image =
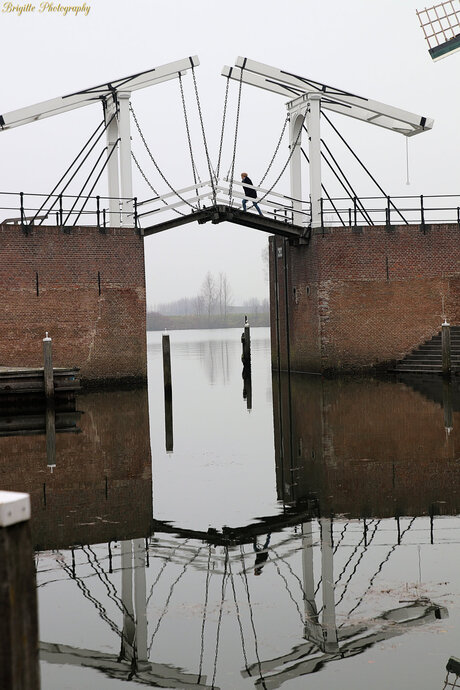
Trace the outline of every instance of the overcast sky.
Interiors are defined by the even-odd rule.
[[[229,4],[214,0],[123,0],[89,0],[89,14],[40,11],[39,1],[34,12],[6,12],[10,3],[0,3],[0,32],[2,51],[0,114],[195,54],[199,56],[201,64],[196,71],[211,155],[217,161],[225,82],[220,70],[241,55],[435,119],[434,129],[409,140],[410,185],[406,185],[406,146],[404,136],[335,115],[334,121],[388,193],[393,195],[459,193],[460,54],[433,64],[415,12],[426,6],[410,0],[328,0],[256,0]],[[229,224],[214,225],[188,225],[145,240],[148,305],[198,293],[206,271],[227,273],[236,303],[252,297],[265,298],[268,289],[261,256],[268,235]],[[0,191],[49,192],[102,117],[99,104],[0,133]],[[176,188],[193,183],[178,85],[176,80],[133,93],[132,103],[155,157]],[[243,86],[235,173],[245,169],[257,185],[267,167],[280,134],[286,111],[284,97]],[[375,189],[323,125],[323,135],[338,156],[359,194],[374,194]],[[207,174],[190,74],[184,80],[194,144],[203,180]],[[225,172],[230,167],[238,84],[231,82],[229,114],[222,166]],[[148,171],[149,178],[163,192],[168,191],[149,162],[133,126],[133,150]],[[286,139],[267,182],[273,182],[283,166],[288,153]],[[152,194],[135,171],[133,192],[141,199]],[[281,192],[290,189],[287,174],[280,183]],[[307,171],[303,196],[308,197]],[[332,194],[341,195],[340,189],[331,188]]]

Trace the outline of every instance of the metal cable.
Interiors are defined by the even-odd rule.
[[[187,200],[180,195],[173,187],[167,179],[159,167],[146,141],[140,126],[133,108],[130,101],[129,107],[131,112],[138,131],[142,141],[148,153],[151,160],[160,176],[169,188],[178,198],[195,211],[197,209]]]
[[[242,648],[243,656],[244,657],[245,669],[249,676],[251,676],[250,670],[248,665],[248,661],[246,651],[243,631],[240,613],[239,607],[237,599],[234,578],[231,568],[231,559],[229,559],[229,574],[233,591],[233,595],[239,628]]]
[[[204,637],[206,620],[207,616],[207,609],[209,593],[210,568],[211,554],[211,547],[212,546],[208,545],[208,557],[207,570],[205,590],[205,600],[203,614],[203,618],[201,632],[201,638],[200,659],[199,663],[198,684],[200,684],[202,675],[202,670],[204,651],[205,642]]]
[[[326,195],[327,198],[331,204],[331,205],[335,211],[343,227],[345,227],[345,223],[342,219],[341,216],[332,199],[328,193],[323,183],[322,182],[321,186]],[[309,163],[309,158],[303,148],[301,146],[301,152],[304,156],[307,161],[308,165]],[[326,162],[328,162],[325,158]]]
[[[343,177],[346,183],[349,187],[353,195],[353,197],[338,176],[334,170],[331,164],[323,153],[322,157],[334,173],[341,183],[343,187],[347,192],[351,199],[355,199],[357,204],[359,207],[363,216],[368,221],[370,225],[374,225],[372,220],[348,179],[329,148],[326,143],[322,138],[321,142]]]
[[[79,200],[82,195],[83,191],[90,180],[102,157],[107,150],[106,146],[101,152],[98,157],[89,174],[86,179],[71,208],[62,224],[64,226],[69,218],[73,212]],[[116,148],[113,147],[110,156]]]
[[[223,144],[225,124],[226,118],[228,98],[230,79],[230,77],[227,77],[226,87],[224,100],[223,115],[221,131],[219,150],[218,161],[217,166],[216,175],[217,181],[219,177]]]
[[[323,111],[323,116],[352,154],[371,179],[386,198],[388,197],[383,189],[361,160],[354,151],[335,126],[325,113]],[[408,222],[396,206],[390,201],[391,204],[405,223],[408,224]]]
[[[228,552],[228,547],[226,547],[225,556],[224,568],[224,572],[222,578],[221,594],[221,598],[218,621],[216,635],[216,642],[215,655],[213,669],[213,674],[211,686],[214,690],[217,670],[217,664],[219,647],[220,639],[220,633],[222,618],[223,608],[225,597],[226,584],[227,576]]]
[[[176,579],[171,586],[169,594],[166,601],[162,612],[159,618],[155,629],[152,635],[148,649],[149,654],[150,654],[153,644],[154,639],[160,627],[162,621],[167,611],[168,607],[170,601],[175,587],[185,573],[187,568],[198,556],[201,551],[200,547],[198,550],[190,560],[184,564],[182,570]]]
[[[289,121],[289,114],[287,114],[284,122],[280,136],[273,155],[265,173],[257,186],[261,187],[263,183],[267,176],[267,175],[271,168],[275,159],[281,144],[284,134],[287,125]]]
[[[363,548],[361,553],[347,581],[344,586],[342,593],[339,599],[335,605],[336,607],[340,604],[343,599],[345,595],[349,585],[353,577],[356,573],[359,565],[365,553],[371,544],[374,538],[381,520],[378,520],[374,528],[374,530],[369,540],[367,545]]]
[[[258,644],[256,630],[254,621],[251,601],[247,576],[244,559],[244,553],[242,547],[240,547],[241,560],[243,569],[243,574],[241,576],[245,585],[247,596],[250,615],[251,624],[254,636],[255,652],[259,671],[259,675],[262,686],[265,690],[267,690],[264,678],[263,679],[262,668],[260,658],[258,650]]]
[[[165,559],[163,564],[156,578],[151,587],[149,595],[146,600],[146,607],[147,607],[152,596],[154,588],[158,582],[166,566],[172,559],[176,552],[177,551],[184,546],[190,541],[188,539],[181,543],[175,547],[170,555]]]
[[[100,127],[104,125],[104,121],[102,121],[84,145],[73,161],[58,181],[53,189],[49,194],[30,222],[30,225],[32,225],[34,221],[42,210],[66,176],[68,174],[90,142],[96,134]],[[104,131],[105,131],[109,123],[105,126]],[[94,147],[93,146],[88,154],[92,151]],[[102,137],[103,131],[101,135]],[[95,143],[97,143],[98,139]]]
[[[75,226],[89,199],[101,176],[109,162],[110,159],[115,150],[115,145],[110,152],[101,169],[97,176],[95,181],[88,194],[73,224]],[[102,153],[95,165],[91,174],[94,170],[102,155]]]
[[[202,132],[203,142],[205,150],[207,162],[210,178],[211,185],[213,193],[213,199],[215,204],[216,194],[215,183],[213,178],[213,174],[207,143],[203,119],[197,84],[194,67],[193,64],[191,69],[194,87],[201,128]]]
[[[360,605],[364,599],[366,595],[371,588],[374,581],[377,576],[381,571],[385,563],[387,562],[394,551],[400,544],[394,544],[388,553],[386,557],[380,564],[377,570],[372,577],[369,582],[368,586],[363,594],[360,598],[355,606],[348,612],[347,617],[351,615]],[[409,524],[405,530],[401,533],[400,541],[411,527],[416,518],[414,517]]]

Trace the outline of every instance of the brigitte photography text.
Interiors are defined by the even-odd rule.
[[[52,2],[42,2],[36,5],[30,3],[19,5],[12,2],[4,2],[2,6],[2,13],[13,14],[20,16],[24,14],[60,14],[63,16],[72,15],[76,16],[80,14],[87,16],[92,8],[85,3],[81,5],[68,5],[56,4]]]

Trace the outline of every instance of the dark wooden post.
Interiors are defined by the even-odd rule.
[[[245,316],[245,320],[244,331],[241,338],[242,346],[242,356],[243,366],[250,369],[251,365],[251,353],[250,332],[250,328],[247,316]]]
[[[54,381],[52,357],[52,342],[50,337],[48,337],[48,332],[46,332],[46,336],[43,340],[44,371],[44,384],[45,394],[46,398],[54,398]]]
[[[450,324],[445,320],[442,326],[442,374],[446,377],[450,377],[451,373],[451,347],[450,328]]]
[[[39,690],[40,686],[38,655],[38,620],[35,572],[29,524],[30,514],[30,498],[28,494],[0,491],[0,688],[11,690]]]
[[[46,409],[46,443],[47,461],[47,465],[51,472],[51,474],[56,466],[56,436],[55,413],[54,401],[51,401],[51,404],[47,404]]]
[[[168,334],[163,334],[162,339],[163,363],[164,387],[165,411],[165,443],[166,451],[171,452],[173,451],[173,422],[172,399],[171,359],[170,356],[170,338]]]

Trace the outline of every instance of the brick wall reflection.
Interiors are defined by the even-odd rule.
[[[302,504],[310,499],[318,499],[322,515],[345,513],[351,517],[414,515],[460,513],[460,389],[457,384],[449,391],[441,379],[420,385],[368,379],[329,380],[301,375],[291,375],[289,398],[288,374],[282,374],[280,380],[275,374],[273,388],[278,498],[291,505]]]
[[[56,466],[52,471],[47,465],[45,433],[33,435],[18,435],[0,438],[0,487],[4,490],[24,491],[30,493],[32,504],[31,530],[35,548],[42,550],[68,547],[74,544],[85,544],[148,536],[152,522],[152,480],[147,393],[146,388],[133,391],[91,393],[79,396],[76,401],[76,409],[82,413],[78,422],[79,432],[56,433]]]

